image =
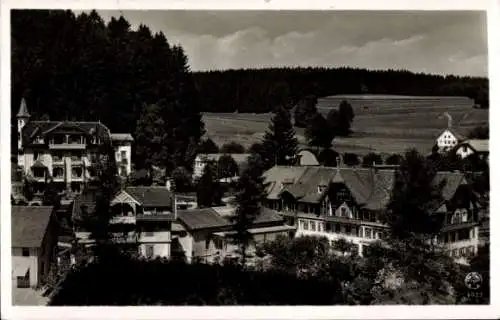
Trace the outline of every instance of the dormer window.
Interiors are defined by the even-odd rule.
[[[34,141],[36,144],[43,144],[44,142],[44,140],[42,136],[37,136]]]
[[[322,193],[326,190],[327,186],[325,185],[319,185],[318,188],[318,193]]]
[[[468,214],[466,210],[463,210],[462,213],[462,222],[467,222],[468,218]]]

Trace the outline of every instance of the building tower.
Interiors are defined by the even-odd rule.
[[[22,98],[19,110],[16,116],[17,120],[18,146],[18,155],[21,150],[23,141],[22,140],[22,130],[27,123],[29,122],[30,116],[27,109],[26,102],[24,98]],[[18,156],[18,164],[23,166],[23,162],[24,158]]]

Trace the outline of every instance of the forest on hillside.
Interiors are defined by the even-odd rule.
[[[197,91],[203,98],[203,111],[210,112],[244,112],[260,113],[272,111],[279,104],[294,105],[307,96],[322,97],[339,94],[381,94],[419,96],[465,96],[474,100],[482,107],[488,107],[488,80],[484,78],[431,75],[400,70],[372,70],[343,67],[339,68],[291,68],[284,68],[214,71],[194,73]]]
[[[113,132],[135,132],[137,120],[144,106],[163,100],[169,103],[173,101],[195,112],[269,112],[279,105],[294,105],[306,96],[322,97],[337,94],[356,94],[361,93],[440,96],[468,96],[484,107],[488,107],[488,78],[446,76],[419,74],[401,70],[374,71],[350,68],[284,68],[191,72],[187,56],[181,46],[172,46],[163,33],[154,33],[144,24],[136,30],[132,30],[129,22],[123,16],[105,23],[96,11],[76,15],[70,10],[13,10],[11,14],[12,32],[12,117],[16,115],[22,96],[26,99],[29,110],[35,119],[103,121]]]

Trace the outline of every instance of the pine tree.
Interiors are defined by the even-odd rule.
[[[224,178],[228,178],[236,176],[239,174],[239,167],[238,165],[232,156],[228,154],[223,154],[219,159],[217,163],[217,174],[216,172],[217,177],[221,179]]]
[[[94,252],[95,256],[102,257],[109,253],[110,245],[113,241],[109,223],[112,217],[112,213],[110,205],[118,190],[118,177],[116,163],[114,156],[114,151],[110,139],[106,139],[104,143],[99,148],[99,153],[100,161],[97,162],[97,173],[99,181],[99,185],[96,191],[95,204],[94,211],[84,218],[84,223],[90,233],[89,238],[95,240],[95,245]]]
[[[215,171],[212,164],[207,164],[202,175],[198,181],[196,186],[197,198],[198,207],[202,208],[206,207],[217,206],[221,204],[222,192],[220,184],[216,180]]]
[[[398,239],[404,239],[410,237],[414,234],[419,234],[431,237],[439,233],[442,224],[433,212],[443,203],[442,192],[443,184],[435,184],[435,180],[436,171],[434,166],[424,157],[415,150],[410,150],[405,153],[404,158],[400,166],[396,171],[395,184],[387,210],[387,222],[390,226],[392,236]]]
[[[297,153],[298,143],[292,123],[290,113],[284,106],[277,108],[266,133],[265,133],[260,154],[266,168],[272,167],[274,165],[288,165],[292,164]]]
[[[247,249],[252,237],[248,231],[252,226],[254,221],[260,213],[261,209],[261,204],[265,197],[265,186],[263,176],[262,176],[264,169],[260,156],[256,155],[253,155],[249,157],[247,169],[242,173],[236,187],[238,193],[236,196],[236,201],[237,207],[235,215],[231,217],[231,221],[234,222],[236,234],[235,239],[240,248],[240,252],[242,256],[242,262],[245,266],[247,255]]]
[[[306,127],[308,123],[310,118],[314,116],[317,112],[317,98],[311,94],[300,100],[295,109],[294,116],[294,123],[296,127],[300,127],[302,128]]]

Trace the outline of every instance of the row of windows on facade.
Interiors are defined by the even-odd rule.
[[[84,172],[82,167],[80,166],[75,166],[71,168],[71,177],[76,179],[78,178],[82,178]],[[42,168],[36,167],[31,169],[34,177],[39,178],[44,178],[47,172],[45,168]],[[55,178],[63,178],[65,175],[66,170],[62,167],[54,167],[52,173],[52,177]],[[87,169],[86,167],[86,172],[89,177],[92,177],[96,175],[96,170],[93,168],[88,167]]]
[[[474,246],[468,246],[466,247],[465,247],[449,250],[448,253],[450,256],[454,258],[467,257],[473,256],[475,254],[475,250]]]
[[[347,235],[347,236],[362,237],[369,239],[383,239],[387,234],[383,231],[382,231],[368,227],[364,227],[364,236],[363,233],[363,228],[359,227],[336,223],[319,221],[306,219],[299,219],[299,230],[333,233]],[[448,243],[461,241],[474,239],[475,233],[473,228],[465,229],[452,232],[446,232],[440,236],[441,243]]]
[[[77,135],[58,135],[51,137],[48,141],[49,145],[66,144],[86,144],[87,142],[87,138],[83,136]],[[45,139],[41,136],[37,136],[33,141],[34,144],[43,144],[45,143]],[[95,136],[91,138],[90,143],[93,144],[97,144],[101,143],[99,138]],[[19,140],[23,139],[21,138],[23,137],[19,136]]]
[[[127,207],[122,207],[119,205],[115,205],[111,207],[115,216],[123,217],[127,216],[130,217],[134,216],[134,211],[132,207],[127,205]],[[143,210],[142,206],[137,206],[136,209],[137,214],[152,215],[156,215],[169,214],[173,213],[170,210],[166,209],[156,208],[152,208],[147,210]]]
[[[327,216],[336,216],[346,218],[375,222],[379,221],[377,212],[365,211],[360,212],[354,207],[350,208],[344,203],[341,205],[336,207],[332,206],[328,203],[324,202],[318,211],[318,206],[310,204],[291,204],[283,202],[281,208],[278,203],[274,201],[274,206],[271,202],[271,209],[287,212],[297,212],[323,214]]]
[[[475,233],[474,228],[469,228],[471,229],[464,229],[456,231],[448,232],[443,233],[441,236],[441,242],[445,243],[449,243],[461,241],[471,240],[475,238]]]
[[[370,239],[382,239],[385,237],[385,233],[376,229],[368,227],[364,227],[364,235],[363,232],[363,228],[361,227],[347,225],[343,224],[304,219],[299,219],[299,230],[311,231],[342,234],[349,236],[365,238]]]
[[[40,194],[44,193],[46,186],[45,182],[34,182],[32,185],[32,189],[35,194]],[[69,184],[69,188],[72,192],[76,193],[80,193],[83,189],[84,183],[82,182],[72,182]],[[67,186],[66,182],[54,181],[54,188],[59,192],[63,192],[61,191],[67,190]]]
[[[346,203],[341,204],[336,210],[333,206],[330,210],[329,204],[324,204],[320,210],[320,214],[324,214],[327,216],[334,216],[358,220],[374,222],[379,222],[378,213],[369,211],[364,211],[360,212],[354,207],[351,208],[347,207]],[[313,205],[303,204],[296,205],[294,204],[287,204],[283,203],[282,210],[280,211],[290,212],[318,213],[317,207]],[[456,224],[468,222],[472,219],[467,209],[457,209],[455,213],[451,216],[450,221],[446,221],[446,223]],[[276,205],[271,207],[271,209],[279,210]]]
[[[51,156],[53,162],[61,162],[65,157],[69,158],[73,161],[80,161],[85,154],[81,151],[73,151],[69,152],[57,151],[53,151],[49,153],[46,153],[42,151],[33,151],[33,157],[34,161],[42,159],[45,155]],[[98,158],[96,152],[86,152],[85,155],[91,162],[96,162]]]

